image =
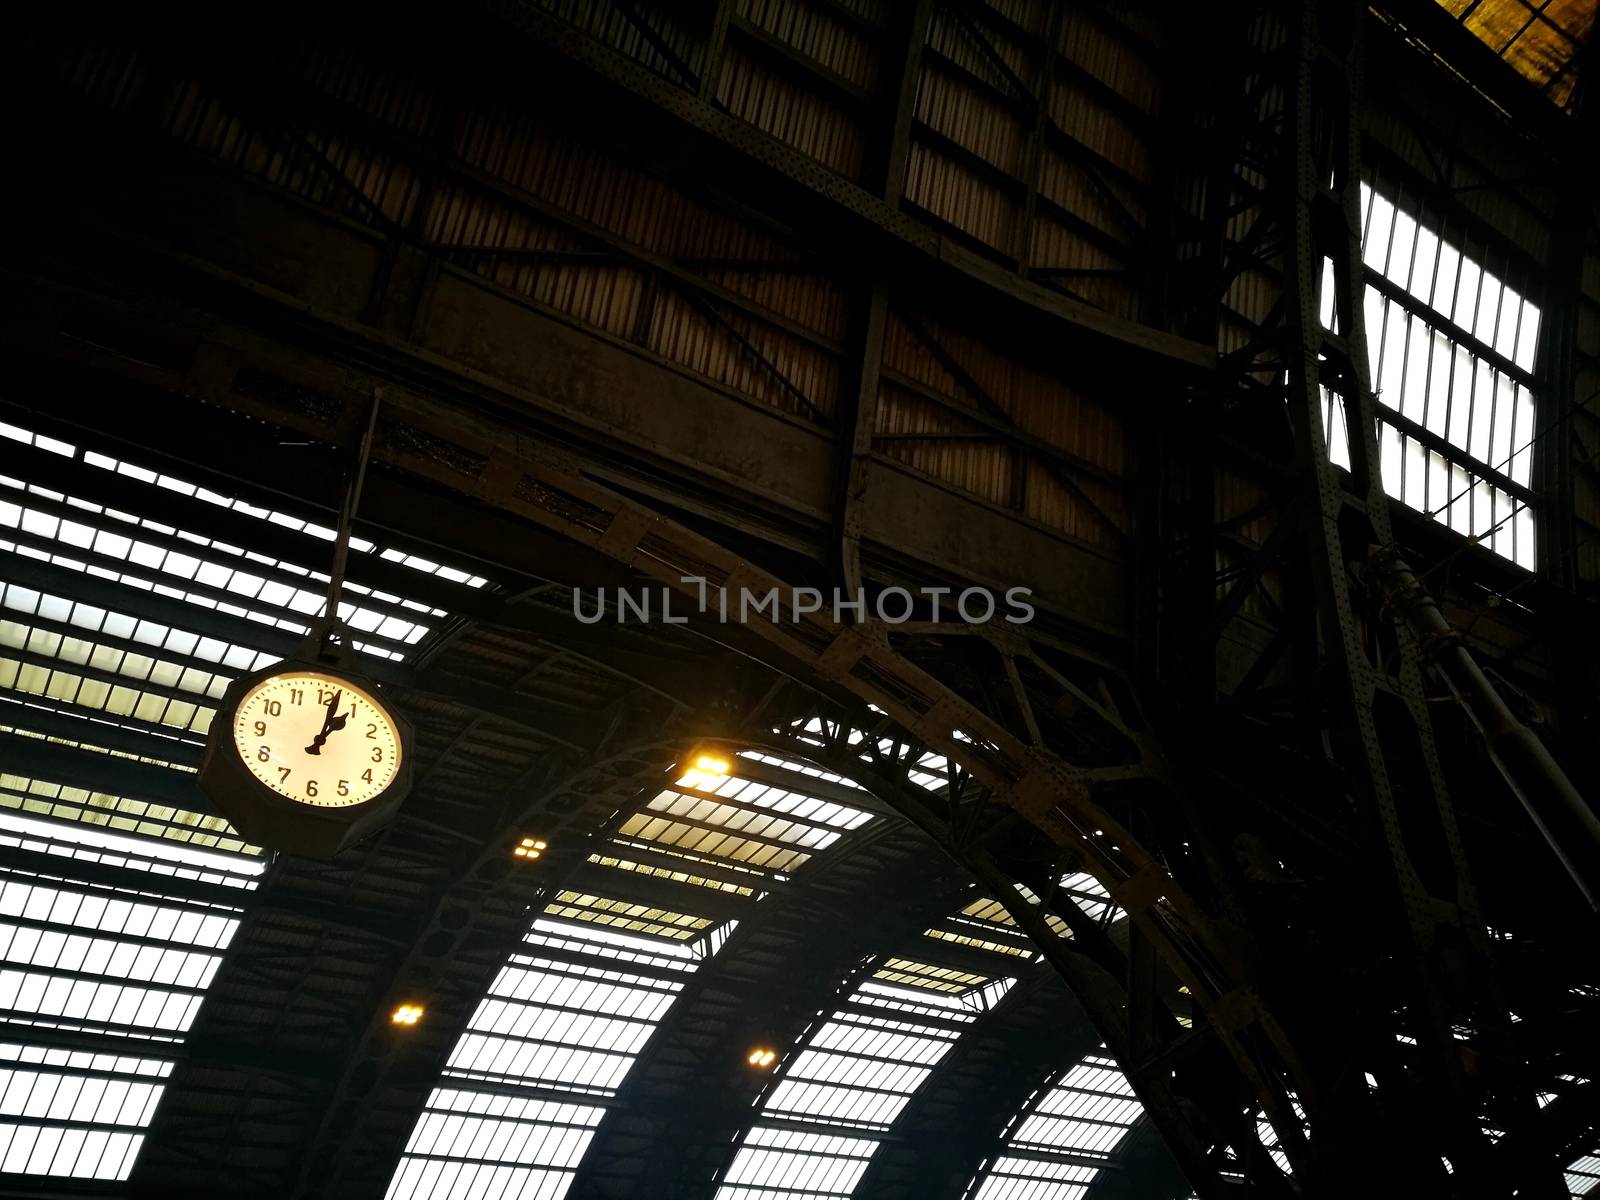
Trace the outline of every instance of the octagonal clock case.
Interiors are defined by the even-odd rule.
[[[345,665],[302,657],[287,659],[235,680],[225,693],[214,717],[199,775],[202,789],[245,839],[266,848],[327,860],[383,826],[405,798],[411,784],[413,732],[410,722],[389,703],[376,683]]]

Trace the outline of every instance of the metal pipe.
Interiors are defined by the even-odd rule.
[[[1489,757],[1592,908],[1600,911],[1600,819],[1537,734],[1516,717],[1410,567],[1394,551],[1373,547],[1369,558],[1386,592],[1388,603],[1401,610],[1419,636],[1424,657],[1437,666],[1484,741]]]

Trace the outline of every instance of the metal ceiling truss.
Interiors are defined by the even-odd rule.
[[[1191,370],[1207,368],[1212,358],[1206,348],[1122,319],[1041,283],[1025,280],[992,261],[992,254],[966,248],[964,235],[939,231],[935,218],[907,215],[899,206],[818,167],[812,160],[726,113],[687,90],[537,8],[511,0],[482,6],[502,27],[520,34],[567,73],[578,71],[587,76],[575,90],[594,92],[596,83],[611,93],[609,103],[645,101],[652,119],[673,121],[681,132],[703,140],[695,154],[714,154],[728,166],[729,178],[747,176],[754,169],[782,179],[786,210],[814,206],[829,227],[843,235],[840,246],[868,241],[897,262],[912,245],[922,251],[909,266],[916,275],[935,260],[952,270],[944,285],[966,291],[976,286],[1007,305],[1029,312],[1029,324],[1041,319],[1112,339],[1111,354],[1153,355],[1151,362]],[[1074,67],[1060,55],[1035,47],[1051,71],[1071,71]],[[1018,98],[1031,112],[1040,110],[1036,96],[1023,84]],[[902,51],[889,42],[885,58],[898,65]],[[896,7],[920,22],[917,4]],[[807,83],[815,83],[820,72],[807,70]],[[964,5],[934,5],[955,12]],[[918,136],[935,137],[932,130],[923,128]],[[988,168],[980,159],[974,169]],[[967,160],[971,153],[955,148]],[[890,32],[903,28],[892,22]]]
[[[1296,794],[1284,794],[1270,767],[1223,765],[1253,793],[1280,796],[1293,821],[1274,823],[1245,806],[1216,826],[1237,831],[1233,846],[1254,894],[1250,923],[1299,989],[1279,996],[1283,1020],[1324,1024],[1296,1093],[1313,1135],[1309,1163],[1285,1145],[1299,1182],[1311,1194],[1357,1186],[1358,1162],[1405,1117],[1406,1133],[1386,1155],[1400,1187],[1452,1195],[1490,1194],[1518,1184],[1555,1196],[1556,1161],[1518,1161],[1491,1145],[1499,1130],[1542,1123],[1532,1093],[1540,1076],[1561,1090],[1528,1028],[1554,995],[1519,997],[1514,1031],[1504,988],[1507,950],[1490,945],[1434,737],[1424,650],[1382,586],[1397,539],[1378,469],[1378,407],[1370,386],[1361,298],[1368,282],[1361,249],[1362,44],[1367,25],[1353,6],[1311,3],[1291,13],[1264,6],[1239,13],[1250,47],[1226,66],[1234,100],[1217,114],[1214,137],[1232,147],[1226,179],[1217,179],[1226,234],[1215,254],[1223,290],[1246,269],[1278,276],[1282,295],[1239,350],[1223,356],[1216,390],[1172,470],[1189,492],[1184,551],[1165,564],[1174,594],[1188,594],[1207,619],[1181,612],[1168,618],[1166,661],[1188,679],[1216,654],[1224,669],[1193,687],[1175,713],[1199,724],[1185,757],[1204,762],[1207,731],[1248,731]],[[1213,464],[1292,456],[1295,477],[1264,478],[1259,506],[1214,529]],[[1350,936],[1330,922],[1357,919],[1351,901],[1403,913],[1403,940]],[[1351,470],[1334,465],[1327,428],[1329,405],[1343,406]],[[1334,283],[1332,330],[1323,325],[1318,285],[1326,262]],[[1280,933],[1262,906],[1305,906]],[[1364,898],[1358,883],[1363,861],[1389,878]],[[1463,1043],[1502,1061],[1493,1073],[1475,1066]],[[1346,911],[1334,919],[1332,896],[1312,898],[1333,884]],[[1245,540],[1232,532],[1252,522],[1271,531]]]
[[[1323,638],[1296,625],[1276,649],[1309,669],[1285,694],[1303,733],[1270,761],[1306,767],[1334,747],[1290,857],[1341,871],[1344,892],[1361,886],[1361,821],[1339,811],[1315,821],[1319,801],[1351,791],[1375,829],[1410,936],[1400,1019],[1373,1002],[1392,993],[1346,978],[1372,963],[1358,930],[1296,952],[1258,885],[1273,876],[1271,851],[1240,864],[1238,843],[1218,844],[1250,797],[1198,800],[1177,782],[1119,671],[1028,632],[839,623],[823,611],[785,622],[692,627],[801,682],[712,697],[710,714],[684,731],[769,748],[859,781],[942,847],[1007,906],[1078,996],[1200,1196],[1232,1196],[1240,1169],[1257,1195],[1289,1193],[1257,1130],[1263,1119],[1308,1194],[1344,1194],[1379,1136],[1407,1186],[1444,1193],[1519,1177],[1485,1142],[1455,1034],[1463,1023],[1486,1044],[1505,1033],[1505,1017],[1439,769],[1411,636],[1374,614],[1347,568],[1392,539],[1372,446],[1373,414],[1359,320],[1335,338],[1319,328],[1314,296],[1323,256],[1334,261],[1341,312],[1355,314],[1362,285],[1356,214],[1360,27],[1355,7],[1306,5],[1297,25],[1267,13],[1249,79],[1283,103],[1254,129],[1242,119],[1243,200],[1267,217],[1236,249],[1246,260],[1285,250],[1295,311],[1282,302],[1224,373],[1246,404],[1268,411],[1284,395],[1270,380],[1287,370],[1297,458],[1296,535],[1272,548],[1317,598]],[[436,819],[420,794],[390,837],[316,878],[280,866],[239,935],[139,1169],[145,1179],[212,1181],[218,1169],[268,1182],[314,1138],[300,1192],[315,1195],[326,1177],[371,1190],[460,1025],[539,894],[495,899],[504,838],[560,811],[517,806],[530,789],[559,802],[572,793],[556,782],[590,743],[578,727],[549,731],[515,689],[466,680],[435,735],[448,749],[475,719],[462,706],[517,709],[548,755]],[[351,353],[349,336],[301,311],[289,322],[260,294],[251,320],[284,326],[304,359],[326,355],[346,390],[261,389],[248,375],[266,340],[176,311],[131,322],[207,330],[194,363],[144,360],[29,329],[13,341],[20,359],[131,379],[180,410],[192,398],[321,445],[349,446],[373,388],[408,381],[384,402],[374,453],[379,485],[406,499],[421,538],[432,498],[571,554],[533,572],[562,585],[592,584],[595,565],[673,593],[692,611],[703,587],[786,593],[799,581],[597,482],[562,452],[501,421],[424,397],[449,371],[389,345],[381,355]],[[782,186],[899,255],[936,251],[962,288],[993,287],[1035,319],[1104,336],[1127,361],[1207,366],[1207,355],[1012,280],[883,204],[746,132],[706,102],[708,70],[686,94],[519,5],[502,6],[511,24],[546,36],[556,54],[653,105],[703,139],[785,178]],[[442,1020],[414,1055],[385,1040],[383,999],[411,986],[440,989]],[[1321,455],[1321,384],[1342,392],[1358,432],[1352,486]],[[1089,871],[1131,919],[1122,940],[1056,892],[1062,874]],[[1534,1080],[1511,1072],[1497,1112],[1519,1144],[1535,1138]],[[654,711],[679,689],[666,670],[646,683],[602,739]],[[948,788],[932,794],[908,774],[930,752],[952,763]],[[394,678],[423,697],[449,682],[431,663]],[[1579,1099],[1560,1108],[1564,1147],[1584,1137]],[[1211,597],[1210,555],[1194,555],[1187,576]],[[851,576],[849,503],[841,499],[842,573]],[[1244,596],[1194,622],[1210,638]],[[332,1086],[308,1064],[331,1053],[344,1065]],[[1237,571],[1248,593],[1275,569],[1270,561]],[[597,673],[613,690],[624,677],[593,647]],[[120,312],[115,305],[58,295],[58,303]],[[381,897],[365,907],[346,903],[359,886]],[[1374,1094],[1351,1069],[1359,1062],[1380,1080]],[[871,374],[871,308],[860,375]],[[138,611],[161,612],[163,598],[143,593]],[[499,543],[461,531],[491,559]],[[251,645],[290,640],[256,627]],[[740,729],[748,712],[785,718]],[[74,575],[72,595],[107,582]],[[489,831],[469,846],[451,828]],[[1064,939],[1044,919],[1052,913],[1072,928]],[[254,1051],[269,1027],[272,1061]],[[718,4],[712,30],[735,27]],[[1245,793],[1274,796],[1257,776]],[[859,489],[847,465],[843,497]]]
[[[1272,1063],[1287,1041],[1274,1018],[1260,1007],[1245,939],[1209,916],[1127,826],[1132,819],[1165,829],[1167,845],[1160,853],[1217,904],[1215,887],[1198,861],[1205,848],[1186,823],[1182,794],[1173,789],[1120,679],[1100,664],[1016,637],[1002,644],[941,625],[897,638],[898,649],[879,632],[834,624],[825,613],[798,622],[718,628],[717,635],[746,638],[746,650],[814,679],[827,693],[870,701],[972,775],[971,791],[988,793],[1034,822],[1057,847],[1033,867],[1037,891],[1047,895],[1050,866],[1091,870],[1142,930],[1134,969],[1107,953],[1112,970],[1086,963],[1077,949],[1059,952],[1081,994],[1101,995],[1088,1005],[1129,1067],[1130,1078],[1195,1178],[1213,1174],[1184,1110],[1156,1094],[1170,1083],[1169,1048],[1199,1055],[1202,1044],[1226,1046],[1228,1059],[1270,1093],[1279,1114],[1290,1111]],[[575,541],[678,593],[682,610],[691,610],[700,588],[684,576],[706,577],[712,586],[787,592],[790,585],[744,559],[563,467],[524,459],[459,428],[458,418],[429,402],[390,395],[379,428],[373,462],[444,486]],[[218,403],[320,441],[343,445],[353,428],[359,398],[306,405],[298,397],[243,395],[218,376],[202,391]],[[1186,1034],[1168,1015],[1165,1000],[1153,995],[1152,956],[1201,1004],[1220,1005],[1225,1021]],[[963,858],[976,809],[970,804],[954,813],[920,814],[926,826]],[[964,699],[908,660],[907,652],[928,657],[946,671],[959,662]],[[1136,978],[1139,1056],[1126,1029],[1122,991],[1131,972]],[[1003,871],[980,862],[976,873],[996,893],[1009,885]],[[1215,1073],[1196,1070],[1190,1083],[1204,1091]],[[170,386],[193,394],[195,381],[175,376]],[[1226,1112],[1229,1104],[1199,1104],[1201,1111]],[[1077,766],[1057,756],[1053,745],[1074,756]]]
[[[292,1194],[305,1197],[379,1195],[429,1090],[436,1085],[449,1051],[528,924],[528,917],[571,881],[592,855],[606,851],[606,837],[662,786],[664,767],[703,741],[702,727],[759,720],[773,697],[764,671],[750,664],[744,708],[717,697],[718,716],[682,712],[665,728],[657,711],[626,723],[639,739],[622,756],[633,770],[596,789],[594,769],[586,765],[521,809],[495,836],[485,839],[476,860],[435,907],[430,923],[395,970],[388,995],[429,997],[428,1037],[396,1039],[383,1004],[374,1008],[367,1028],[344,1062],[338,1091],[331,1097]],[[835,942],[851,944],[837,924],[858,914],[837,900],[821,908],[806,901],[816,888],[830,884],[839,867],[820,861],[754,912],[744,915],[727,948],[686,982],[666,1021],[655,1031],[615,1107],[630,1115],[639,1096],[644,1119],[680,1122],[718,1107],[700,1073],[690,1080],[693,1097],[655,1105],[650,1080],[655,1059],[669,1058],[668,1079],[680,1090],[682,1062],[673,1057],[673,1029],[692,1020],[697,996],[726,984],[726,973],[757,967],[736,949],[761,938],[771,923],[782,922],[780,968],[794,961],[794,937],[808,933],[814,957]],[[652,894],[649,880],[608,875],[595,883],[610,895],[648,895],[657,903],[687,904],[702,912],[715,897],[679,895],[667,886]],[[709,1039],[697,1028],[695,1063],[704,1067],[713,1046],[736,1058],[752,1018],[743,1012],[740,1020]],[[862,874],[854,886],[867,887],[880,860],[869,856],[857,866],[853,858],[894,830],[887,828],[865,838],[847,840],[836,854]],[[519,833],[532,830],[551,843],[538,870],[514,864],[509,851]],[[630,1165],[624,1155],[600,1163],[591,1151],[587,1171],[602,1176]],[[602,1121],[597,1137],[629,1137],[615,1130],[619,1112]],[[770,1018],[776,1007],[775,996],[752,996]],[[818,782],[798,774],[787,784],[816,790]],[[524,781],[507,790],[508,797],[524,797],[531,791]],[[724,1120],[737,1110],[736,1087],[731,1087]],[[583,1194],[586,1175],[580,1170],[571,1195]],[[792,929],[795,909],[810,922]],[[897,853],[921,858],[915,844]],[[875,927],[865,922],[861,934],[870,938]],[[523,876],[521,892],[507,888]],[[785,968],[780,981],[794,986]]]
[[[514,859],[513,849],[529,830],[557,847],[547,853],[551,866],[570,870],[583,861],[585,836],[599,811],[622,808],[660,776],[664,765],[680,753],[660,710],[638,705],[619,709],[600,724],[595,744],[583,756],[549,755],[520,776],[503,792],[501,819],[484,836],[473,830],[465,848],[482,837],[471,860],[464,859],[420,906],[425,915],[410,938],[405,954],[374,982],[373,1001],[363,1029],[344,1054],[335,1087],[328,1096],[313,1135],[304,1142],[293,1196],[340,1196],[375,1187],[392,1167],[451,1045],[525,930],[529,912],[538,912],[557,889],[551,870],[532,871]],[[393,1006],[409,997],[426,998],[429,1019],[423,1036],[398,1036],[389,1016]]]
[[[1127,892],[1141,908],[1167,955],[1181,955],[1170,928],[1174,921],[1164,902],[1152,913],[1156,892],[1166,892],[1165,885],[1155,883],[1159,869],[1135,847],[1106,810],[1091,801],[1079,819],[1082,835],[1067,832],[1050,813],[1051,804],[1040,789],[1048,778],[1058,778],[1073,797],[1082,796],[1085,784],[1124,794],[1146,771],[1131,761],[1147,736],[1126,726],[1108,703],[1115,681],[1098,680],[1103,670],[1091,663],[1081,685],[1066,676],[1052,649],[1037,654],[1020,642],[1005,653],[984,661],[1002,666],[1002,676],[1015,680],[1001,693],[984,698],[1000,707],[1022,735],[1009,734],[991,719],[950,694],[933,717],[933,727],[951,723],[938,748],[976,763],[994,788],[1014,776],[1029,775],[1031,779],[1018,788],[1019,779],[1011,779],[1011,798],[1051,826],[1054,837],[1077,854],[1080,835],[1088,848],[1090,858],[1102,867],[1114,895]],[[796,652],[815,662],[833,645],[827,661],[854,662],[848,676],[828,671],[829,687],[863,688],[889,712],[899,710],[907,721],[920,722],[934,708],[937,685],[882,644],[872,649],[858,631],[845,629],[788,628],[775,626],[748,630],[778,651],[774,660],[788,665]],[[627,563],[637,552],[617,539],[619,515],[593,502],[616,506],[620,499],[563,471],[536,483],[520,465],[504,475],[511,488],[493,497],[514,512],[523,507],[515,498],[518,491],[550,501],[554,513],[540,505],[523,511],[541,512],[551,528],[565,533],[579,527],[570,519],[575,515],[589,528],[588,543]],[[384,422],[378,459],[459,487],[463,479],[445,463],[471,462],[491,466],[494,456],[484,460],[476,449],[440,454],[445,445],[458,445],[409,419],[400,419],[402,407],[386,406],[395,422]],[[657,563],[657,577],[683,591],[686,597],[695,593],[682,584],[680,575],[704,565],[718,583],[746,582],[760,592],[780,584],[691,534],[673,529],[671,539],[688,538],[681,548]],[[231,407],[244,407],[294,428],[298,419],[321,440],[339,441],[343,434],[336,422],[332,429],[317,417],[231,394],[221,398]],[[1055,738],[1098,764],[1094,769],[1076,771],[1049,764],[1038,751],[1028,751],[1026,740],[1036,735],[1042,740]],[[621,501],[624,517],[642,539],[648,527],[671,528],[652,514]],[[908,677],[891,693],[868,685],[883,664],[894,674]],[[992,667],[979,666],[967,682],[981,698],[991,687]],[[1210,962],[1201,967],[1183,967],[1200,987],[1209,990]],[[1089,715],[1087,728],[1073,728],[1071,720],[1081,712]],[[929,653],[946,649],[947,642],[926,640]],[[993,654],[987,642],[966,638],[976,644],[980,655]],[[1143,869],[1142,881],[1130,893],[1126,882]],[[953,737],[957,729],[980,740],[968,743]],[[452,420],[437,427],[457,437]],[[727,563],[716,570],[709,565],[714,559]],[[1001,766],[999,760],[1015,755],[1010,765]],[[326,406],[317,405],[317,414],[326,415]],[[1222,954],[1231,957],[1231,951],[1223,945]],[[960,829],[971,817],[964,814]],[[1100,841],[1108,848],[1097,852]]]
[[[880,1147],[859,1183],[860,1194],[886,1200],[925,1198],[929,1200],[960,1200],[981,1160],[999,1144],[1007,1122],[1048,1074],[1099,1045],[1099,1037],[1048,962],[1022,967],[1019,981],[996,1008],[972,1028],[939,1063],[895,1123],[894,1136]]]
[[[845,976],[873,954],[916,935],[968,885],[958,867],[930,858],[933,848],[919,831],[895,820],[869,844],[846,842],[833,862],[809,864],[805,873],[765,900],[734,934],[718,960],[696,975],[635,1064],[621,1097],[602,1123],[568,1193],[572,1198],[630,1196],[647,1187],[662,1198],[703,1196],[715,1170],[751,1117],[752,1104],[769,1077],[748,1067],[743,1057],[752,1046],[791,1046]],[[904,901],[890,907],[873,901],[886,887]]]

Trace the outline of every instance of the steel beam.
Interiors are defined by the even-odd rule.
[[[1209,348],[1119,318],[1020,279],[839,176],[818,170],[812,160],[657,76],[563,22],[515,0],[485,0],[484,10],[562,64],[565,83],[587,92],[599,85],[610,107],[622,102],[646,106],[654,122],[664,122],[676,139],[714,161],[721,178],[761,177],[768,189],[775,187],[786,208],[807,211],[852,244],[866,243],[878,255],[909,266],[911,277],[922,276],[931,263],[943,264],[937,272],[939,291],[965,293],[977,304],[996,303],[1044,329],[1093,338],[1105,352],[1119,359],[1127,355],[1180,372],[1205,372],[1215,363]]]
[[[0,761],[9,772],[113,795],[127,796],[202,814],[212,813],[213,806],[200,790],[194,775],[129,759],[85,750],[37,737],[26,737],[11,733],[0,733]],[[80,724],[81,735],[93,739],[96,726]],[[148,745],[146,753],[159,753],[159,744]]]

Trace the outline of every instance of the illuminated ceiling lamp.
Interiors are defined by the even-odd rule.
[[[729,756],[714,749],[698,749],[686,756],[689,765],[679,782],[680,786],[709,790],[721,784],[732,771],[732,762]]]
[[[403,1003],[396,1007],[391,1014],[391,1023],[397,1026],[407,1027],[414,1026],[418,1023],[426,1011],[422,1005],[410,1003]]]

